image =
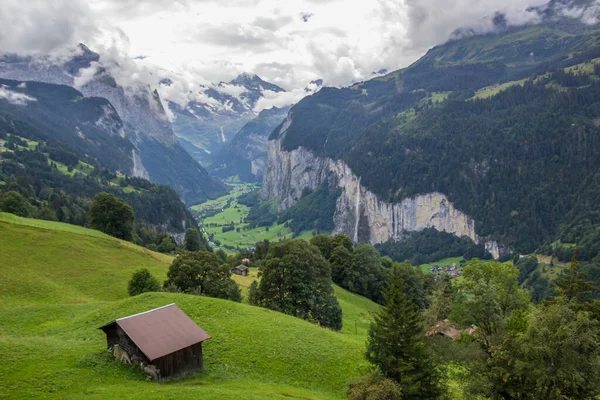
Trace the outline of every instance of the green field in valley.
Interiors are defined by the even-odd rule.
[[[129,298],[126,292],[127,282],[134,271],[142,267],[148,268],[162,282],[172,258],[105,235],[96,231],[64,224],[26,219],[0,213],[0,354],[0,398],[99,399],[199,398],[206,399],[342,399],[350,380],[360,375],[367,366],[363,356],[370,313],[378,307],[368,300],[335,287],[344,315],[344,328],[338,333],[324,329],[302,320],[264,309],[223,300],[173,293],[153,293]],[[144,374],[136,368],[119,364],[106,350],[105,336],[98,327],[116,318],[140,312],[175,302],[213,337],[204,346],[205,370],[185,379],[162,382],[147,381]],[[251,277],[240,283],[245,288],[252,281]]]
[[[202,227],[203,231],[217,248],[222,247],[226,250],[252,248],[256,243],[264,240],[275,241],[290,239],[294,237],[293,231],[284,224],[275,223],[268,227],[263,226],[250,229],[248,223],[244,222],[250,210],[247,206],[238,203],[236,198],[251,191],[258,190],[258,186],[251,184],[238,184],[231,185],[232,191],[228,195],[191,207],[193,213]],[[296,237],[309,240],[313,236],[311,231],[305,231]],[[234,230],[223,232],[223,227],[234,225]]]
[[[431,273],[430,267],[434,266],[436,265],[441,267],[450,265],[455,264],[458,266],[463,258],[464,257],[450,257],[452,258],[447,258],[436,262],[425,264],[420,265],[419,268],[425,273]]]

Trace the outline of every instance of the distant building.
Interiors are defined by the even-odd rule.
[[[248,274],[249,268],[245,265],[238,265],[238,266],[232,269],[231,270],[232,273],[243,276],[247,276]]]
[[[0,147],[4,147],[5,143],[4,141],[0,141]]]
[[[437,322],[425,335],[430,337],[434,336],[439,335],[447,337],[453,340],[457,339],[460,335],[465,334],[472,335],[477,329],[475,325],[463,330],[459,330],[447,319]]]
[[[175,304],[169,305],[115,320],[99,328],[105,332],[107,340],[107,348],[120,360],[138,365],[151,376],[155,378],[164,378],[176,376],[202,369],[203,361],[202,342],[211,337],[192,320]]]

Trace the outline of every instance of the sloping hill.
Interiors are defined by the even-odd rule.
[[[336,290],[344,312],[349,317],[342,333],[333,332],[276,312],[228,301],[180,294],[156,293],[127,298],[126,285],[132,271],[145,266],[160,279],[164,279],[171,259],[91,230],[58,223],[48,223],[0,214],[0,352],[4,355],[0,361],[0,397],[19,398],[173,398],[240,399],[293,398],[316,399],[343,398],[348,381],[359,374],[366,365],[363,357],[365,337],[364,320],[357,321],[358,335],[354,334],[354,319],[364,318],[377,306],[365,299],[341,290]],[[105,339],[98,327],[113,319],[164,305],[175,302],[213,337],[205,346],[205,371],[185,379],[166,383],[147,382],[144,375],[134,368],[117,364],[105,350]]]

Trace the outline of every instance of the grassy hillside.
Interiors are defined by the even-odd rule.
[[[145,266],[160,279],[164,279],[171,258],[115,239],[94,231],[63,224],[29,220],[0,213],[0,282],[0,354],[0,398],[176,398],[237,399],[292,398],[315,399],[343,398],[348,381],[359,375],[366,366],[363,355],[368,313],[378,307],[368,300],[336,288],[344,313],[344,329],[339,333],[320,328],[302,320],[264,309],[222,300],[180,294],[156,293],[127,298],[126,285],[132,271]],[[175,302],[213,337],[205,345],[205,370],[184,380],[168,382],[148,382],[137,369],[116,363],[106,351],[104,334],[96,328],[113,319],[164,305]]]

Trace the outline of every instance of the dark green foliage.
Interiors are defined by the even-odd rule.
[[[333,282],[354,293],[359,294],[379,303],[384,301],[382,291],[389,277],[390,265],[384,265],[384,260],[373,246],[366,244],[361,245],[354,249],[352,242],[347,235],[339,234],[332,236],[320,234],[311,238],[310,243],[318,248],[320,252],[329,262],[331,269]]]
[[[4,114],[0,119],[11,120],[33,127],[33,134],[47,138],[53,138],[55,143],[62,143],[48,148],[52,160],[63,162],[67,165],[75,165],[78,157],[63,146],[68,146],[76,152],[87,155],[112,171],[130,171],[132,167],[131,155],[134,147],[130,141],[120,136],[118,130],[122,128],[123,124],[110,102],[105,99],[94,97],[85,97],[72,87],[34,82],[27,82],[25,87],[19,87],[20,82],[0,79],[0,85],[6,85],[12,90],[36,98],[25,107],[7,102],[0,102],[0,114]],[[103,124],[94,124],[98,120],[103,120]],[[14,128],[21,130],[18,123]],[[80,127],[85,127],[83,135]]]
[[[596,285],[589,280],[589,276],[583,272],[580,271],[580,266],[578,258],[578,249],[575,249],[571,263],[567,271],[556,280],[556,291],[560,296],[564,296],[569,301],[573,301],[579,304],[585,303],[589,301],[592,295],[597,289]]]
[[[532,301],[539,303],[544,300],[548,299],[554,295],[555,284],[541,274],[538,262],[537,257],[532,255],[523,257],[516,256],[514,263],[519,271],[518,280],[521,285],[530,291]]]
[[[591,260],[600,249],[597,229],[599,204],[597,168],[600,163],[600,142],[596,120],[600,99],[600,83],[595,77],[563,72],[562,68],[597,58],[600,51],[597,40],[598,28],[553,22],[543,26],[515,28],[501,34],[469,37],[434,48],[421,60],[404,70],[347,88],[325,90],[304,99],[291,109],[293,122],[286,130],[282,145],[287,150],[304,147],[319,155],[344,160],[366,187],[385,201],[394,202],[423,193],[443,192],[457,208],[475,219],[478,234],[496,239],[523,254],[531,253],[548,238],[554,239],[563,232],[570,237],[564,243],[580,243],[587,237],[584,259]],[[531,78],[523,86],[516,85],[488,99],[467,100],[476,90],[485,86],[523,78]],[[439,104],[432,101],[439,93],[453,91],[448,100]],[[410,259],[417,253],[403,250],[399,256]],[[280,137],[277,129],[271,138]],[[419,253],[429,257],[431,252]]]
[[[132,207],[121,199],[112,194],[106,193],[100,193],[93,198],[88,217],[90,227],[101,231],[115,237],[126,240],[132,240],[133,225],[135,219]]]
[[[595,399],[600,392],[600,341],[598,321],[590,318],[589,314],[581,311],[576,311],[566,299],[562,298],[557,301],[535,308],[523,328],[506,335],[503,341],[493,347],[485,365],[476,372],[487,381],[485,385],[472,385],[469,389],[473,395],[477,394],[492,398],[517,399],[541,399],[558,400]]]
[[[240,203],[251,207],[246,220],[252,229],[259,226],[269,226],[276,222],[278,217],[277,216],[273,202],[269,201],[261,201],[258,196],[258,192],[253,192],[243,199]]]
[[[206,244],[201,241],[201,235],[197,228],[189,228],[185,230],[184,243],[184,250],[193,252],[195,251],[206,250],[207,247]]]
[[[453,291],[451,278],[447,275],[443,275],[438,281],[437,289],[434,291],[431,297],[431,304],[426,312],[426,321],[429,326],[433,326],[438,322],[449,318],[452,310]]]
[[[402,388],[398,383],[390,379],[381,376],[375,373],[369,373],[351,383],[347,393],[348,400],[402,400]]]
[[[241,293],[239,288],[235,282],[231,279],[231,274],[229,266],[223,263],[214,253],[206,252],[183,252],[172,263],[167,274],[168,279],[164,282],[164,287],[175,287],[182,292],[211,297],[228,299],[239,302],[241,301]]]
[[[9,191],[4,194],[0,199],[0,211],[11,213],[17,215],[17,216],[28,217],[30,212],[30,206],[26,199],[19,193],[14,191]]]
[[[334,227],[333,216],[335,212],[337,200],[341,193],[341,189],[329,190],[326,183],[314,192],[305,191],[300,200],[280,214],[278,221],[279,225],[290,220],[289,226],[294,233],[298,234],[303,231],[308,230],[315,230],[318,232],[331,232]]]
[[[142,293],[149,292],[156,292],[160,291],[160,284],[158,280],[152,275],[148,269],[140,269],[133,274],[131,279],[128,284],[128,294],[131,296],[135,296]]]
[[[463,279],[453,283],[455,294],[452,312],[450,318],[464,326],[473,324],[477,326],[482,346],[486,349],[490,349],[496,339],[498,334],[502,332],[508,320],[514,313],[526,310],[529,305],[530,296],[527,290],[519,287],[518,279],[519,271],[512,263],[485,262],[475,259],[463,268]]]
[[[414,302],[405,292],[405,284],[400,269],[395,267],[392,271],[390,284],[385,294],[385,306],[376,315],[369,332],[366,357],[368,361],[375,365],[383,375],[399,383],[403,393],[403,399],[435,399],[441,395],[440,380],[440,374],[424,343],[423,328],[419,311]]]
[[[410,260],[412,265],[420,265],[435,262],[446,258],[462,256],[468,259],[475,258],[490,259],[491,255],[486,251],[484,245],[476,245],[471,239],[466,237],[460,238],[448,233],[429,228],[422,231],[413,233],[405,239],[397,242],[389,241],[383,244],[376,246],[382,255],[388,256],[396,261],[403,261]]]
[[[222,183],[209,175],[207,171],[196,162],[183,148],[176,144],[168,146],[161,142],[152,139],[142,140],[139,145],[140,151],[144,155],[143,162],[153,182],[164,185],[168,185],[177,192],[186,205],[193,205],[226,194],[226,190]]]
[[[12,141],[25,142],[15,135],[39,142],[35,150],[20,148],[12,152],[0,153],[0,180],[7,182],[0,191],[18,191],[33,204],[32,217],[53,220],[80,225],[87,225],[86,213],[89,209],[92,197],[101,192],[112,193],[123,199],[133,207],[137,221],[147,225],[160,226],[160,229],[175,233],[184,232],[184,225],[195,227],[196,223],[174,190],[168,187],[156,185],[142,178],[121,177],[97,165],[85,168],[92,168],[87,176],[77,172],[71,177],[60,172],[44,152],[53,149],[61,149],[71,155],[73,150],[57,143],[53,138],[47,138],[32,126],[10,118],[3,119],[0,114],[0,137],[7,137]],[[160,244],[155,241],[139,241],[135,242],[143,246],[151,243]],[[84,155],[80,155],[80,161],[91,162]],[[39,212],[34,208],[44,209],[44,214]],[[3,133],[3,129],[11,134]],[[114,186],[115,181],[120,185]]]
[[[342,312],[337,300],[333,294],[330,267],[315,246],[309,245],[303,240],[289,240],[282,243],[278,243],[270,246],[267,256],[259,270],[260,282],[253,297],[253,304],[265,307],[304,319],[316,322],[323,326],[336,330],[340,330],[342,326]]]
[[[164,236],[158,245],[156,249],[156,251],[167,254],[171,254],[174,253],[177,248],[177,243],[172,238],[168,236]]]

